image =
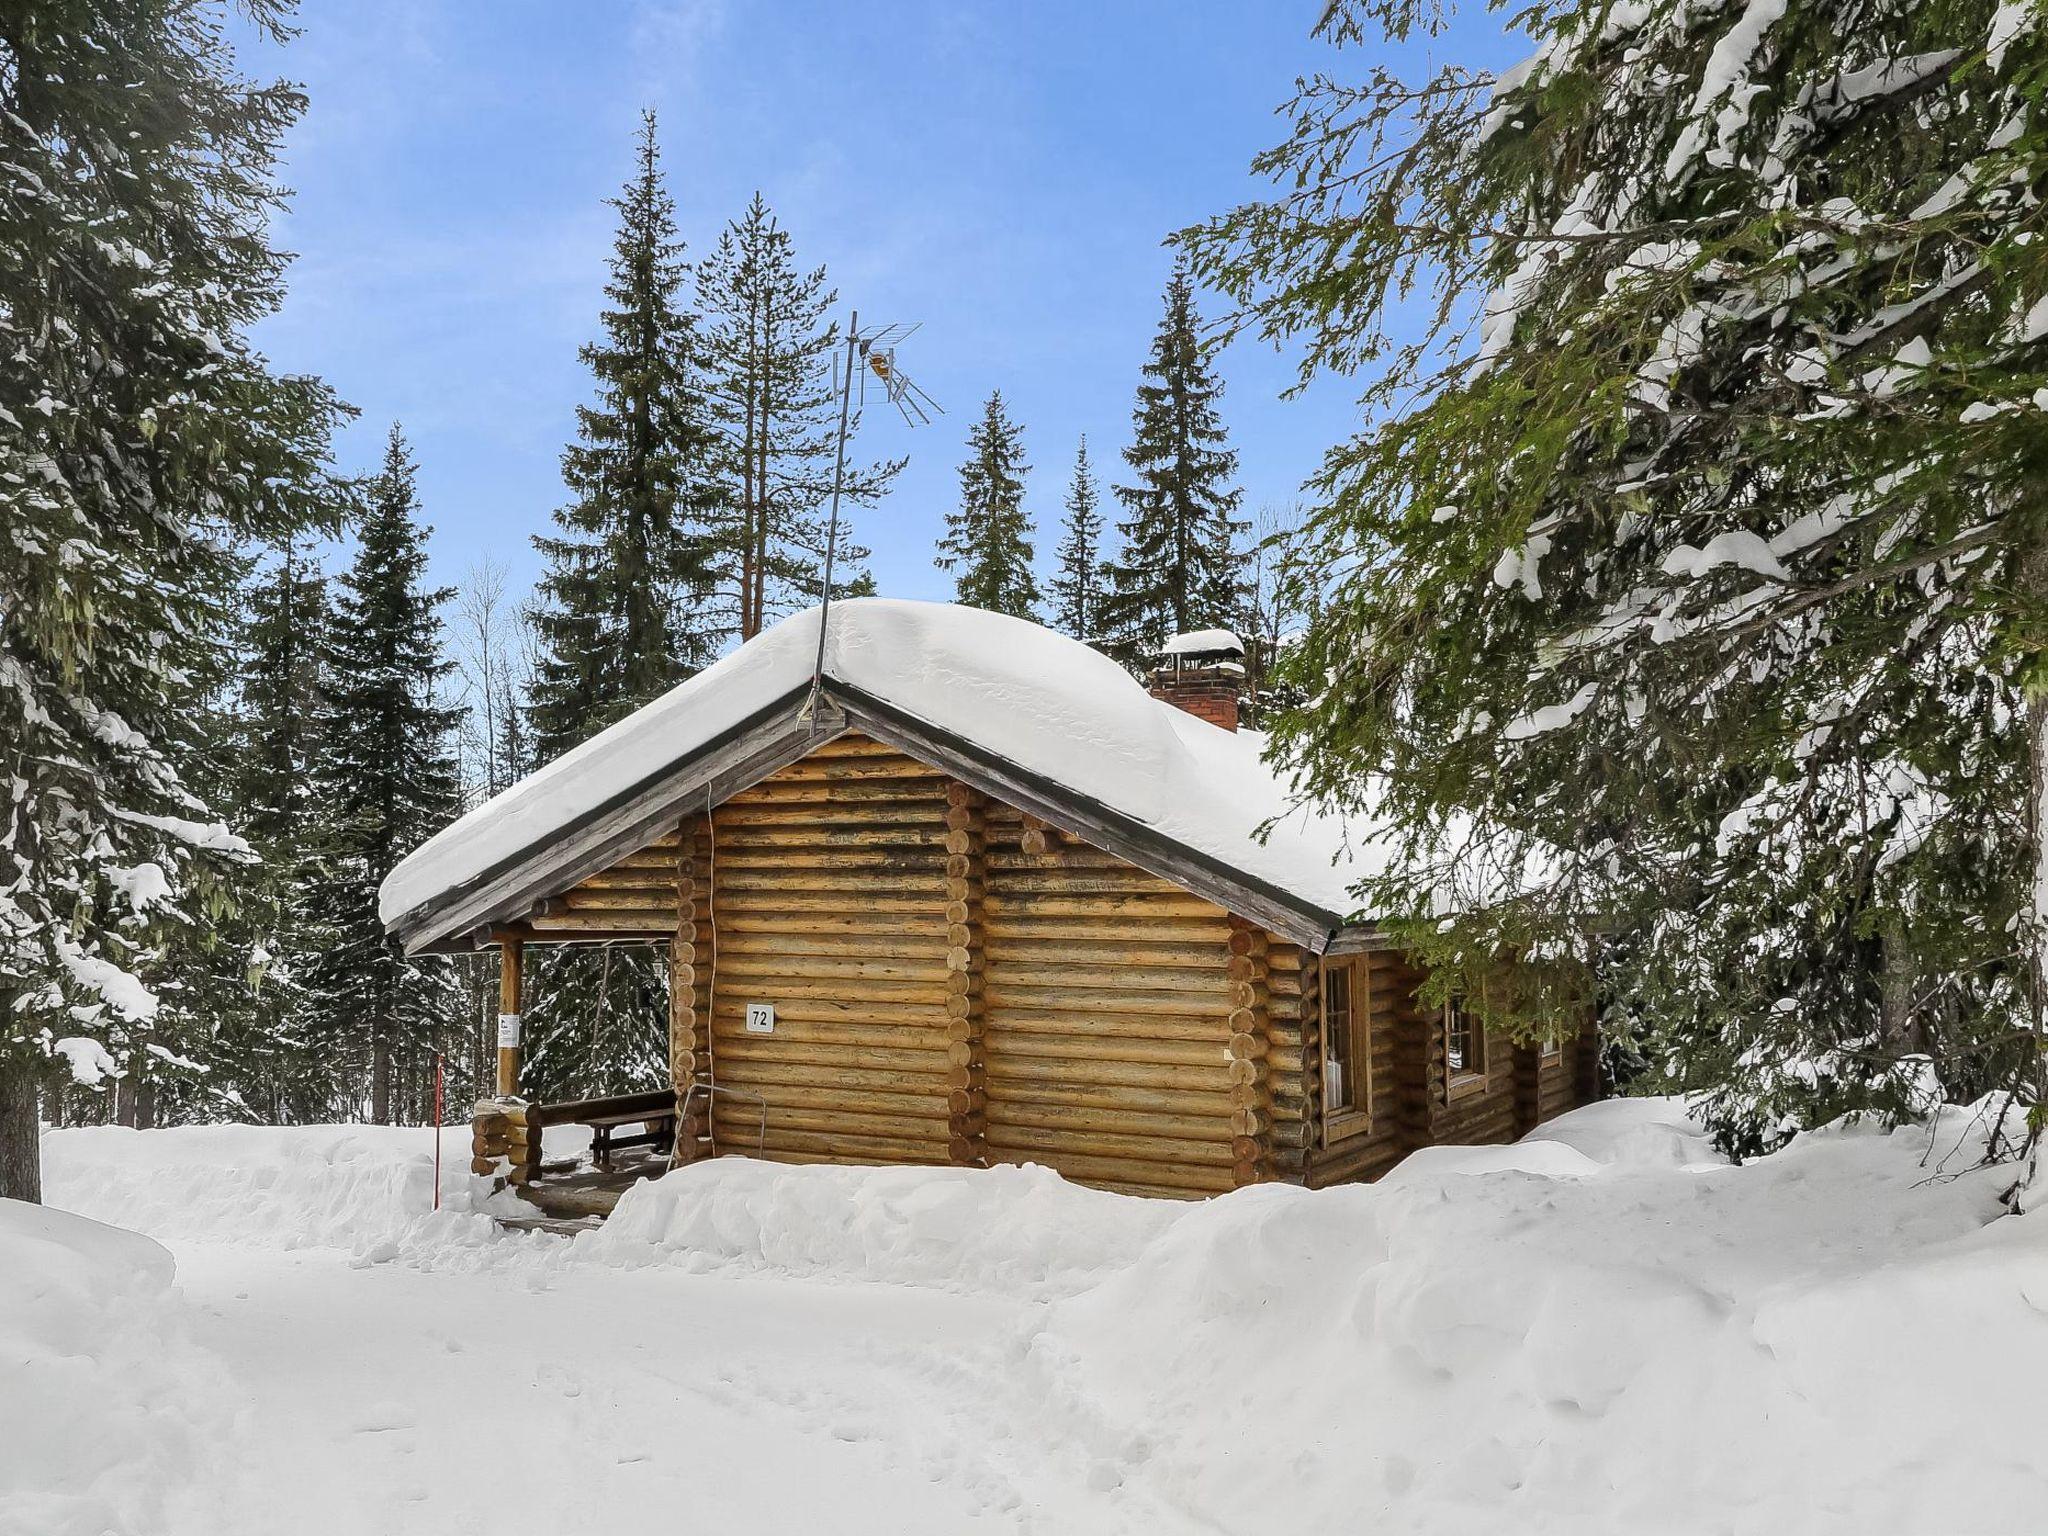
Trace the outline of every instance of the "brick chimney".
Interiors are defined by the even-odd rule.
[[[1244,679],[1244,648],[1237,636],[1228,630],[1212,629],[1177,635],[1167,642],[1149,683],[1150,695],[1233,733],[1238,729],[1240,689]]]

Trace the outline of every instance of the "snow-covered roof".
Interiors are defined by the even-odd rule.
[[[1245,647],[1237,634],[1225,628],[1211,628],[1175,634],[1161,647],[1161,655],[1168,656],[1223,654],[1245,655]]]
[[[832,605],[824,664],[826,679],[1101,807],[1162,840],[1324,913],[1342,915],[1353,909],[1352,885],[1369,872],[1373,839],[1348,838],[1344,822],[1293,805],[1287,787],[1261,759],[1262,735],[1227,731],[1153,698],[1121,666],[1086,645],[1026,621],[960,606],[886,599],[853,599]],[[403,860],[381,885],[380,914],[387,925],[497,872],[742,728],[767,707],[809,685],[817,649],[817,609],[783,621],[635,713],[464,815]]]

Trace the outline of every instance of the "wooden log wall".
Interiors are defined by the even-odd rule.
[[[551,899],[524,921],[533,936],[558,942],[595,941],[615,937],[667,940],[676,929],[678,917],[677,865],[682,852],[679,832],[672,832],[629,854]]]
[[[1203,1195],[1273,1178],[1316,1185],[1376,1177],[1423,1144],[1506,1140],[1586,1099],[1597,1062],[1590,1037],[1550,1056],[1489,1040],[1487,1081],[1478,1090],[1448,1091],[1437,1014],[1416,1001],[1423,974],[1396,951],[1374,951],[1332,963],[871,739],[845,735],[550,900],[529,922],[535,940],[669,937],[674,1087],[720,1085],[678,1129],[681,1159],[721,1152],[836,1163],[1043,1163],[1081,1182],[1148,1194]],[[1354,1001],[1369,1017],[1370,1118],[1356,1134],[1329,1136],[1320,1107],[1323,968],[1349,964]],[[478,1163],[524,1152],[522,1129],[495,1119],[475,1149]],[[772,1034],[746,1031],[749,1002],[776,1009]]]
[[[1044,1163],[1077,1180],[1142,1193],[1183,1195],[1222,1192],[1258,1170],[1258,1155],[1240,1156],[1234,1126],[1253,1123],[1268,1101],[1252,955],[1232,956],[1233,923],[1222,909],[1097,849],[1031,823],[1012,808],[992,804],[987,811],[986,957],[988,1146],[993,1161]],[[1233,960],[1245,961],[1243,977],[1232,979]]]
[[[707,950],[715,948],[715,996],[703,999],[709,1021],[706,1072],[731,1093],[714,1096],[711,1123],[719,1153],[764,1154],[778,1160],[850,1163],[946,1163],[952,1139],[947,1001],[954,993],[948,961],[948,778],[866,738],[842,737],[726,801],[713,812],[715,867],[702,870],[709,894],[698,926]],[[743,1021],[748,1002],[770,1003],[776,1010],[773,1034],[747,1034]],[[759,1107],[745,1093],[768,1101],[765,1135]]]

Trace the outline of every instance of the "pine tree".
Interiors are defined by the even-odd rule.
[[[560,533],[534,541],[547,561],[535,619],[540,647],[529,715],[538,758],[551,759],[664,691],[706,658],[705,637],[688,626],[689,603],[709,581],[705,541],[698,523],[711,502],[708,463],[713,445],[708,409],[696,370],[695,319],[678,305],[689,274],[660,163],[654,115],[644,115],[635,175],[611,205],[619,216],[599,340],[578,354],[596,378],[596,403],[578,408],[578,441],[563,454],[563,477],[573,499],[554,515]]]
[[[1030,469],[1023,461],[1022,428],[1008,419],[999,390],[988,398],[982,419],[969,434],[969,459],[961,466],[959,506],[948,514],[935,565],[955,575],[956,602],[1018,617],[1034,618],[1039,596],[1033,561],[1032,525],[1023,507],[1023,478]]]
[[[1057,555],[1057,570],[1050,584],[1054,607],[1052,626],[1076,639],[1091,640],[1097,637],[1099,604],[1104,580],[1104,563],[1100,548],[1102,527],[1097,486],[1091,469],[1084,435],[1078,447],[1072,480],[1066,497],[1064,531]]]
[[[720,430],[715,464],[720,499],[710,527],[720,596],[736,638],[747,641],[775,619],[818,600],[836,453],[838,397],[832,386],[834,365],[843,350],[841,331],[825,318],[836,300],[822,267],[805,272],[796,261],[792,241],[757,192],[742,217],[729,224],[697,272],[697,300],[703,312],[703,351]],[[884,494],[904,461],[847,465],[834,581],[853,591],[870,585],[862,566],[869,552],[850,542],[844,508],[871,505]]]
[[[1261,162],[1289,191],[1183,238],[1269,338],[1305,337],[1304,372],[1371,366],[1366,431],[1328,456],[1312,532],[1337,584],[1298,655],[1319,703],[1284,722],[1286,755],[1328,801],[1378,807],[1405,835],[1407,859],[1365,893],[1376,910],[1411,913],[1406,935],[1503,1028],[1541,1029],[1576,1017],[1598,980],[1617,1001],[1606,1022],[1671,1087],[1698,1093],[1726,1146],[1745,1151],[1852,1110],[1899,1119],[1928,1100],[2004,1089],[2041,1101],[2047,1000],[2048,535],[2039,416],[2048,370],[2048,258],[2026,188],[2048,168],[2040,111],[2048,54],[2033,11],[1983,2],[1943,8],[1836,1],[1730,10],[1653,0],[1639,7],[1549,3],[1524,13],[1538,54],[1498,80],[1450,68],[1428,82],[1319,80],[1295,102],[1296,134]],[[1397,345],[1390,325],[1417,286],[1433,290],[1435,329]],[[1346,3],[1324,22],[1334,41],[1361,40],[1374,14]],[[1495,964],[1503,953],[1540,957],[1509,981]]]
[[[560,534],[536,541],[548,563],[535,620],[537,648],[527,714],[534,760],[546,763],[661,693],[709,659],[714,635],[695,618],[714,577],[706,520],[716,511],[718,450],[695,316],[681,306],[689,273],[660,163],[652,113],[644,117],[636,173],[613,206],[619,214],[600,340],[579,354],[597,380],[597,403],[579,410],[579,441],[563,455],[564,478],[574,499],[556,515]],[[530,975],[523,1087],[544,1099],[649,1086],[666,1079],[667,1006],[665,969],[641,947],[624,950],[561,947],[540,956]]]
[[[439,609],[453,591],[424,589],[426,529],[420,524],[415,467],[398,426],[392,426],[381,471],[369,482],[352,565],[342,577],[329,631],[326,700],[317,780],[327,857],[318,896],[333,933],[329,946],[308,970],[323,1048],[340,1058],[346,1045],[368,1052],[368,1118],[388,1124],[455,1016],[447,961],[437,957],[408,959],[385,931],[377,910],[377,888],[404,856],[453,818],[460,805],[452,737],[460,713],[441,704],[437,693],[451,666],[442,654]]]
[[[37,1104],[59,1054],[81,1082],[118,1067],[159,1009],[151,978],[205,940],[206,913],[231,900],[247,851],[205,803],[212,786],[189,776],[196,694],[218,662],[237,545],[332,516],[326,456],[337,403],[317,380],[278,378],[247,344],[248,326],[278,306],[285,260],[265,239],[266,217],[281,196],[271,176],[278,139],[304,106],[295,90],[243,81],[211,14],[161,2],[112,7],[17,4],[0,23],[0,204],[0,334],[9,363],[0,373],[0,519],[8,549],[0,568],[0,1196],[38,1199]],[[251,0],[243,14],[259,32],[282,39],[284,6]]]
[[[1229,484],[1238,468],[1215,405],[1222,392],[1201,341],[1191,279],[1185,264],[1177,263],[1166,288],[1163,316],[1133,409],[1134,441],[1123,454],[1138,483],[1113,488],[1127,515],[1119,524],[1122,555],[1108,564],[1108,588],[1100,598],[1098,623],[1116,653],[1129,665],[1146,666],[1171,635],[1208,627],[1229,627],[1237,622],[1243,591],[1242,559],[1236,543],[1245,525],[1234,517],[1243,493]]]

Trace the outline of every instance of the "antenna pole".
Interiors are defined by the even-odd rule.
[[[837,444],[837,455],[822,581],[818,643],[810,694],[803,713],[813,719],[822,683],[833,572],[847,445],[853,375],[857,364],[858,334],[858,316],[855,310],[850,317]]]

